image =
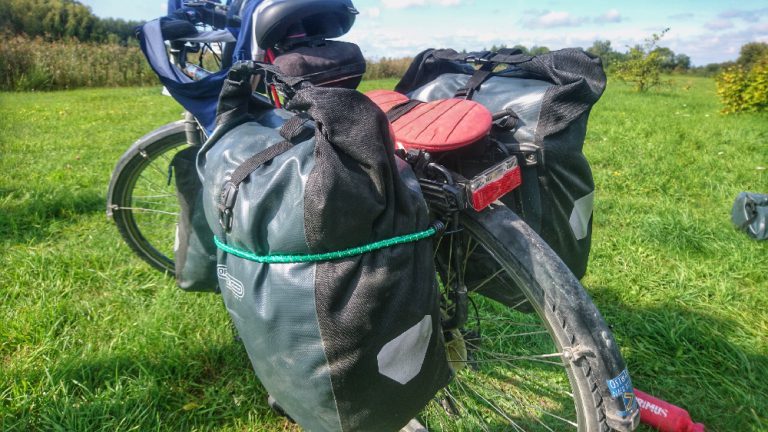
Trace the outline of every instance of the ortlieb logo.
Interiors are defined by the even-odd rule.
[[[228,274],[227,267],[224,265],[217,265],[217,274],[220,281],[221,285],[226,287],[237,299],[242,299],[244,295],[244,285],[238,280],[232,276]]]

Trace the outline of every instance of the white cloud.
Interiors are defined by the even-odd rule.
[[[611,9],[605,13],[595,19],[596,22],[601,23],[616,23],[621,22],[623,18],[620,13],[617,9]]]
[[[754,23],[759,21],[762,15],[768,15],[768,8],[760,8],[762,9],[746,10],[740,10],[732,9],[721,12],[717,17],[725,19],[739,18],[745,21]]]
[[[455,6],[460,4],[462,0],[381,0],[381,4],[386,8],[393,9],[401,9],[414,7],[419,6],[431,5],[446,6]]]
[[[530,10],[521,12],[521,24],[512,28],[499,25],[480,26],[470,21],[457,19],[449,23],[425,20],[424,25],[417,28],[396,24],[383,25],[381,20],[361,20],[345,39],[359,44],[367,58],[397,57],[412,57],[427,48],[453,48],[459,50],[475,51],[497,45],[545,46],[553,50],[569,47],[589,48],[595,40],[610,40],[615,50],[625,52],[629,46],[640,44],[653,33],[659,33],[662,27],[647,27],[649,23],[621,18],[629,24],[613,25],[600,25],[596,23],[597,16],[582,16],[545,10]],[[744,42],[768,41],[768,21],[764,19],[745,27],[739,18],[730,20],[735,27],[715,32],[705,28],[701,22],[689,20],[674,24],[659,45],[671,48],[675,52],[689,55],[695,65],[734,60]],[[572,26],[561,31],[552,31],[551,26]],[[536,23],[539,21],[545,22],[549,27]],[[387,12],[382,6],[382,18]]]
[[[768,21],[765,22],[759,23],[751,27],[751,30],[757,33],[763,33],[762,36],[767,38],[768,34]]]
[[[362,14],[367,17],[374,18],[380,17],[381,11],[379,7],[372,7],[366,9],[362,11]]]
[[[720,18],[707,22],[705,25],[706,28],[711,30],[718,31],[733,28],[734,26],[733,22],[730,19]]]
[[[668,18],[674,20],[687,20],[695,17],[695,14],[691,13],[681,13],[677,14],[669,15]]]
[[[555,27],[567,27],[578,26],[582,24],[586,21],[584,18],[574,16],[568,12],[560,11],[551,11],[553,12],[548,12],[535,18],[532,22],[532,24],[548,28]]]

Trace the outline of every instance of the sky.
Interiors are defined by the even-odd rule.
[[[626,2],[599,0],[561,1],[555,0],[528,1],[518,0],[352,0],[360,13],[351,32],[341,39],[357,43],[367,58],[412,56],[426,48],[450,48],[476,51],[496,45],[546,46],[552,49],[571,47],[589,48],[595,40],[610,40],[615,50],[622,51],[665,29],[670,28],[659,45],[690,56],[694,66],[737,59],[742,44],[755,41],[768,42],[768,0],[742,0],[737,2],[720,0],[653,0]],[[82,0],[97,16],[139,20],[147,20],[164,15],[167,2],[162,0]]]

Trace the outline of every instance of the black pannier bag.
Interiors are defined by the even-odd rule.
[[[359,84],[366,69],[366,62],[359,47],[353,43],[323,40],[315,40],[278,51],[280,53],[272,62],[285,74],[292,77],[301,77],[318,86],[328,86],[355,89]]]
[[[205,213],[218,245],[218,274],[222,296],[259,378],[284,411],[305,429],[313,431],[396,431],[410,421],[451,378],[441,331],[439,304],[430,236],[434,233],[418,183],[408,165],[396,158],[385,114],[360,93],[346,89],[310,87],[299,90],[288,104],[290,111],[267,109],[248,115],[241,101],[250,95],[248,80],[227,80],[219,103],[219,125],[198,156],[198,169],[203,182]]]
[[[455,97],[469,98],[485,106],[493,113],[506,112],[512,124],[499,124],[491,130],[491,138],[501,143],[508,153],[517,155],[522,167],[522,185],[519,193],[508,194],[500,200],[514,210],[550,245],[578,278],[586,273],[591,240],[594,182],[589,164],[582,152],[589,112],[605,90],[606,79],[600,60],[578,49],[565,49],[536,56],[521,55],[517,50],[464,54],[451,50],[427,50],[417,56],[395,90],[417,100],[430,101]],[[477,70],[467,63],[482,64]]]
[[[203,209],[202,192],[202,185],[197,173],[196,160],[200,145],[188,147],[178,152],[171,161],[170,165],[176,187],[176,191],[179,207],[174,248],[175,275],[178,288],[188,291],[199,291],[218,292],[218,281],[216,275],[216,247],[212,240],[213,234],[207,223]]]

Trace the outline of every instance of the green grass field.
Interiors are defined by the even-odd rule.
[[[180,118],[181,109],[157,88],[80,90],[67,92],[0,94],[0,306],[0,430],[170,430],[294,430],[271,413],[242,346],[234,341],[221,300],[215,295],[185,293],[131,254],[105,215],[105,197],[110,174],[120,155],[135,139],[158,126]],[[674,87],[640,95],[613,81],[592,114],[585,150],[593,165],[597,188],[592,257],[588,274],[583,282],[616,334],[636,387],[684,407],[713,431],[768,431],[768,243],[758,243],[730,227],[731,202],[741,190],[768,191],[768,115],[721,116],[712,80],[680,78]],[[367,88],[393,87],[394,81],[366,82]]]

